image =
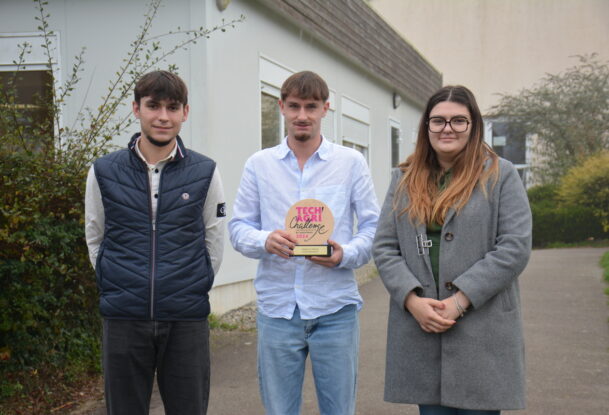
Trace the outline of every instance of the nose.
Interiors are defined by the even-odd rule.
[[[302,108],[300,108],[297,115],[297,119],[302,120],[307,118],[306,115],[306,111],[304,107]]]
[[[169,120],[167,108],[163,107],[162,106],[159,110],[158,115],[158,119],[161,121],[167,121]]]
[[[451,129],[449,131],[449,132],[453,131],[451,122],[450,121],[446,121],[445,124],[444,129],[443,127],[442,131],[446,131],[447,128]]]

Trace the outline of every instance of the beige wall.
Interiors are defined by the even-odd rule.
[[[443,74],[444,84],[464,84],[473,90],[484,113],[498,101],[496,93],[514,93],[523,88],[530,87],[546,73],[557,73],[578,62],[568,56],[597,52],[603,60],[609,60],[609,0],[369,0],[369,4],[413,45]]]

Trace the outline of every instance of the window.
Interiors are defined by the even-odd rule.
[[[294,72],[285,67],[265,57],[260,57],[259,62],[261,101],[261,149],[272,147],[280,143],[283,138],[287,133],[285,129],[283,117],[277,102],[280,98],[280,90],[282,83]]]
[[[370,117],[368,108],[344,96],[341,101],[342,105],[342,144],[347,147],[353,148],[362,153],[367,161],[369,157],[369,144],[370,128],[369,119]]]
[[[282,138],[282,117],[278,103],[278,98],[262,91],[261,96],[261,149],[272,147],[280,143]]]
[[[54,133],[52,106],[52,91],[54,79],[61,79],[59,67],[59,57],[58,48],[54,46],[58,44],[58,35],[50,36],[51,48],[51,58],[55,63],[52,73],[48,68],[48,58],[41,46],[45,39],[38,33],[24,33],[10,34],[0,34],[0,103],[4,114],[17,117],[7,121],[0,116],[0,136],[5,136],[8,129],[16,123],[25,129],[24,138],[38,137],[31,149],[41,149],[44,143],[39,141],[40,136],[47,137],[52,142]],[[18,68],[14,61],[20,54],[24,43],[30,44],[29,51],[24,56],[24,60]],[[15,100],[7,100],[10,89],[14,92]]]
[[[50,71],[2,71],[0,75],[0,88],[2,95],[0,102],[3,112],[10,116],[14,113],[17,119],[9,120],[0,122],[0,136],[6,135],[7,129],[16,124],[25,127],[25,137],[47,137],[51,141],[53,137],[53,116],[50,104],[52,97],[52,76]],[[13,85],[16,100],[12,102],[7,101],[9,84]],[[34,147],[40,149],[43,143],[37,143]],[[36,131],[33,135],[32,130]]]

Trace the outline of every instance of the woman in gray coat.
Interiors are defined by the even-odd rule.
[[[526,192],[514,166],[509,162],[499,158],[483,140],[483,121],[473,94],[463,86],[448,86],[441,89],[430,98],[420,122],[415,152],[394,171],[381,214],[373,248],[373,255],[381,277],[390,295],[385,391],[385,401],[418,404],[421,415],[441,415],[497,414],[504,409],[523,409],[525,402],[524,350],[518,278],[528,261],[531,243],[531,215]]]

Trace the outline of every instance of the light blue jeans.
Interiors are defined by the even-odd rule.
[[[420,415],[499,415],[501,411],[495,410],[475,410],[463,409],[448,407],[437,405],[419,405]]]
[[[257,319],[258,335],[258,368],[260,391],[267,415],[297,415],[301,412],[302,390],[307,355],[310,355],[319,408],[321,415],[353,415],[355,410],[356,387],[359,344],[359,320],[356,305],[348,305],[335,313],[310,320],[301,320],[298,307],[291,319],[271,318],[258,313]]]

